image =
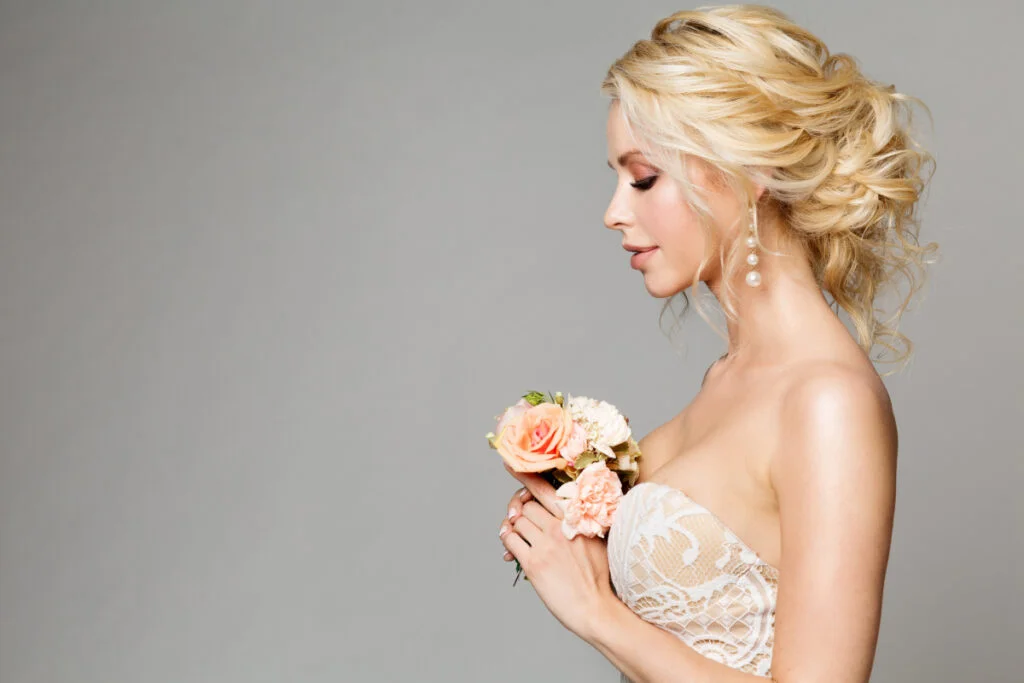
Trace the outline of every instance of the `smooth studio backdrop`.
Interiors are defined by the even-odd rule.
[[[639,437],[681,410],[724,345],[692,309],[674,349],[657,323],[661,301],[651,299],[602,217],[616,180],[606,166],[606,106],[597,88],[609,64],[678,5],[666,2],[283,2],[219,0],[0,2],[0,677],[1,683],[537,682],[618,681],[611,664],[559,626],[525,582],[513,589],[496,530],[515,486],[484,439],[495,415],[529,388],[605,397],[627,412]],[[859,2],[780,2],[778,6],[839,50],[856,55],[868,74],[926,100],[936,120],[920,129],[940,163],[923,214],[923,239],[939,241],[944,257],[902,328],[918,346],[912,366],[887,380],[901,429],[897,514],[874,682],[1018,682],[1024,670],[1021,584],[1022,396],[1020,125],[1021,4],[1009,0],[953,4],[872,0]]]

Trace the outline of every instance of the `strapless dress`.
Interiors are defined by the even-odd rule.
[[[623,497],[607,537],[610,576],[617,596],[637,615],[671,633],[704,656],[744,672],[770,677],[779,572],[738,538],[717,516],[688,497],[683,491],[661,483],[638,482]],[[630,683],[625,674],[621,674],[619,683]]]

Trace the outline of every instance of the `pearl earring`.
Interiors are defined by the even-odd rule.
[[[746,246],[750,248],[751,252],[746,256],[746,261],[753,268],[746,274],[746,282],[749,286],[758,287],[761,283],[761,275],[754,267],[758,264],[759,260],[756,249],[757,248],[756,227],[756,207],[752,207],[751,212],[751,219],[749,227],[750,234],[746,237]]]

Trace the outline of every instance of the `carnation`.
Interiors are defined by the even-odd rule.
[[[602,459],[585,467],[576,480],[564,484],[558,488],[556,492],[560,499],[559,504],[563,511],[562,530],[566,538],[571,540],[577,535],[604,537],[606,531],[612,524],[623,494],[621,481],[616,473],[608,468]]]

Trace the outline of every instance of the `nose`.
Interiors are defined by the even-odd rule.
[[[625,200],[617,189],[610,202],[606,210],[603,218],[605,226],[609,229],[614,230],[621,230],[625,228],[633,218]]]

